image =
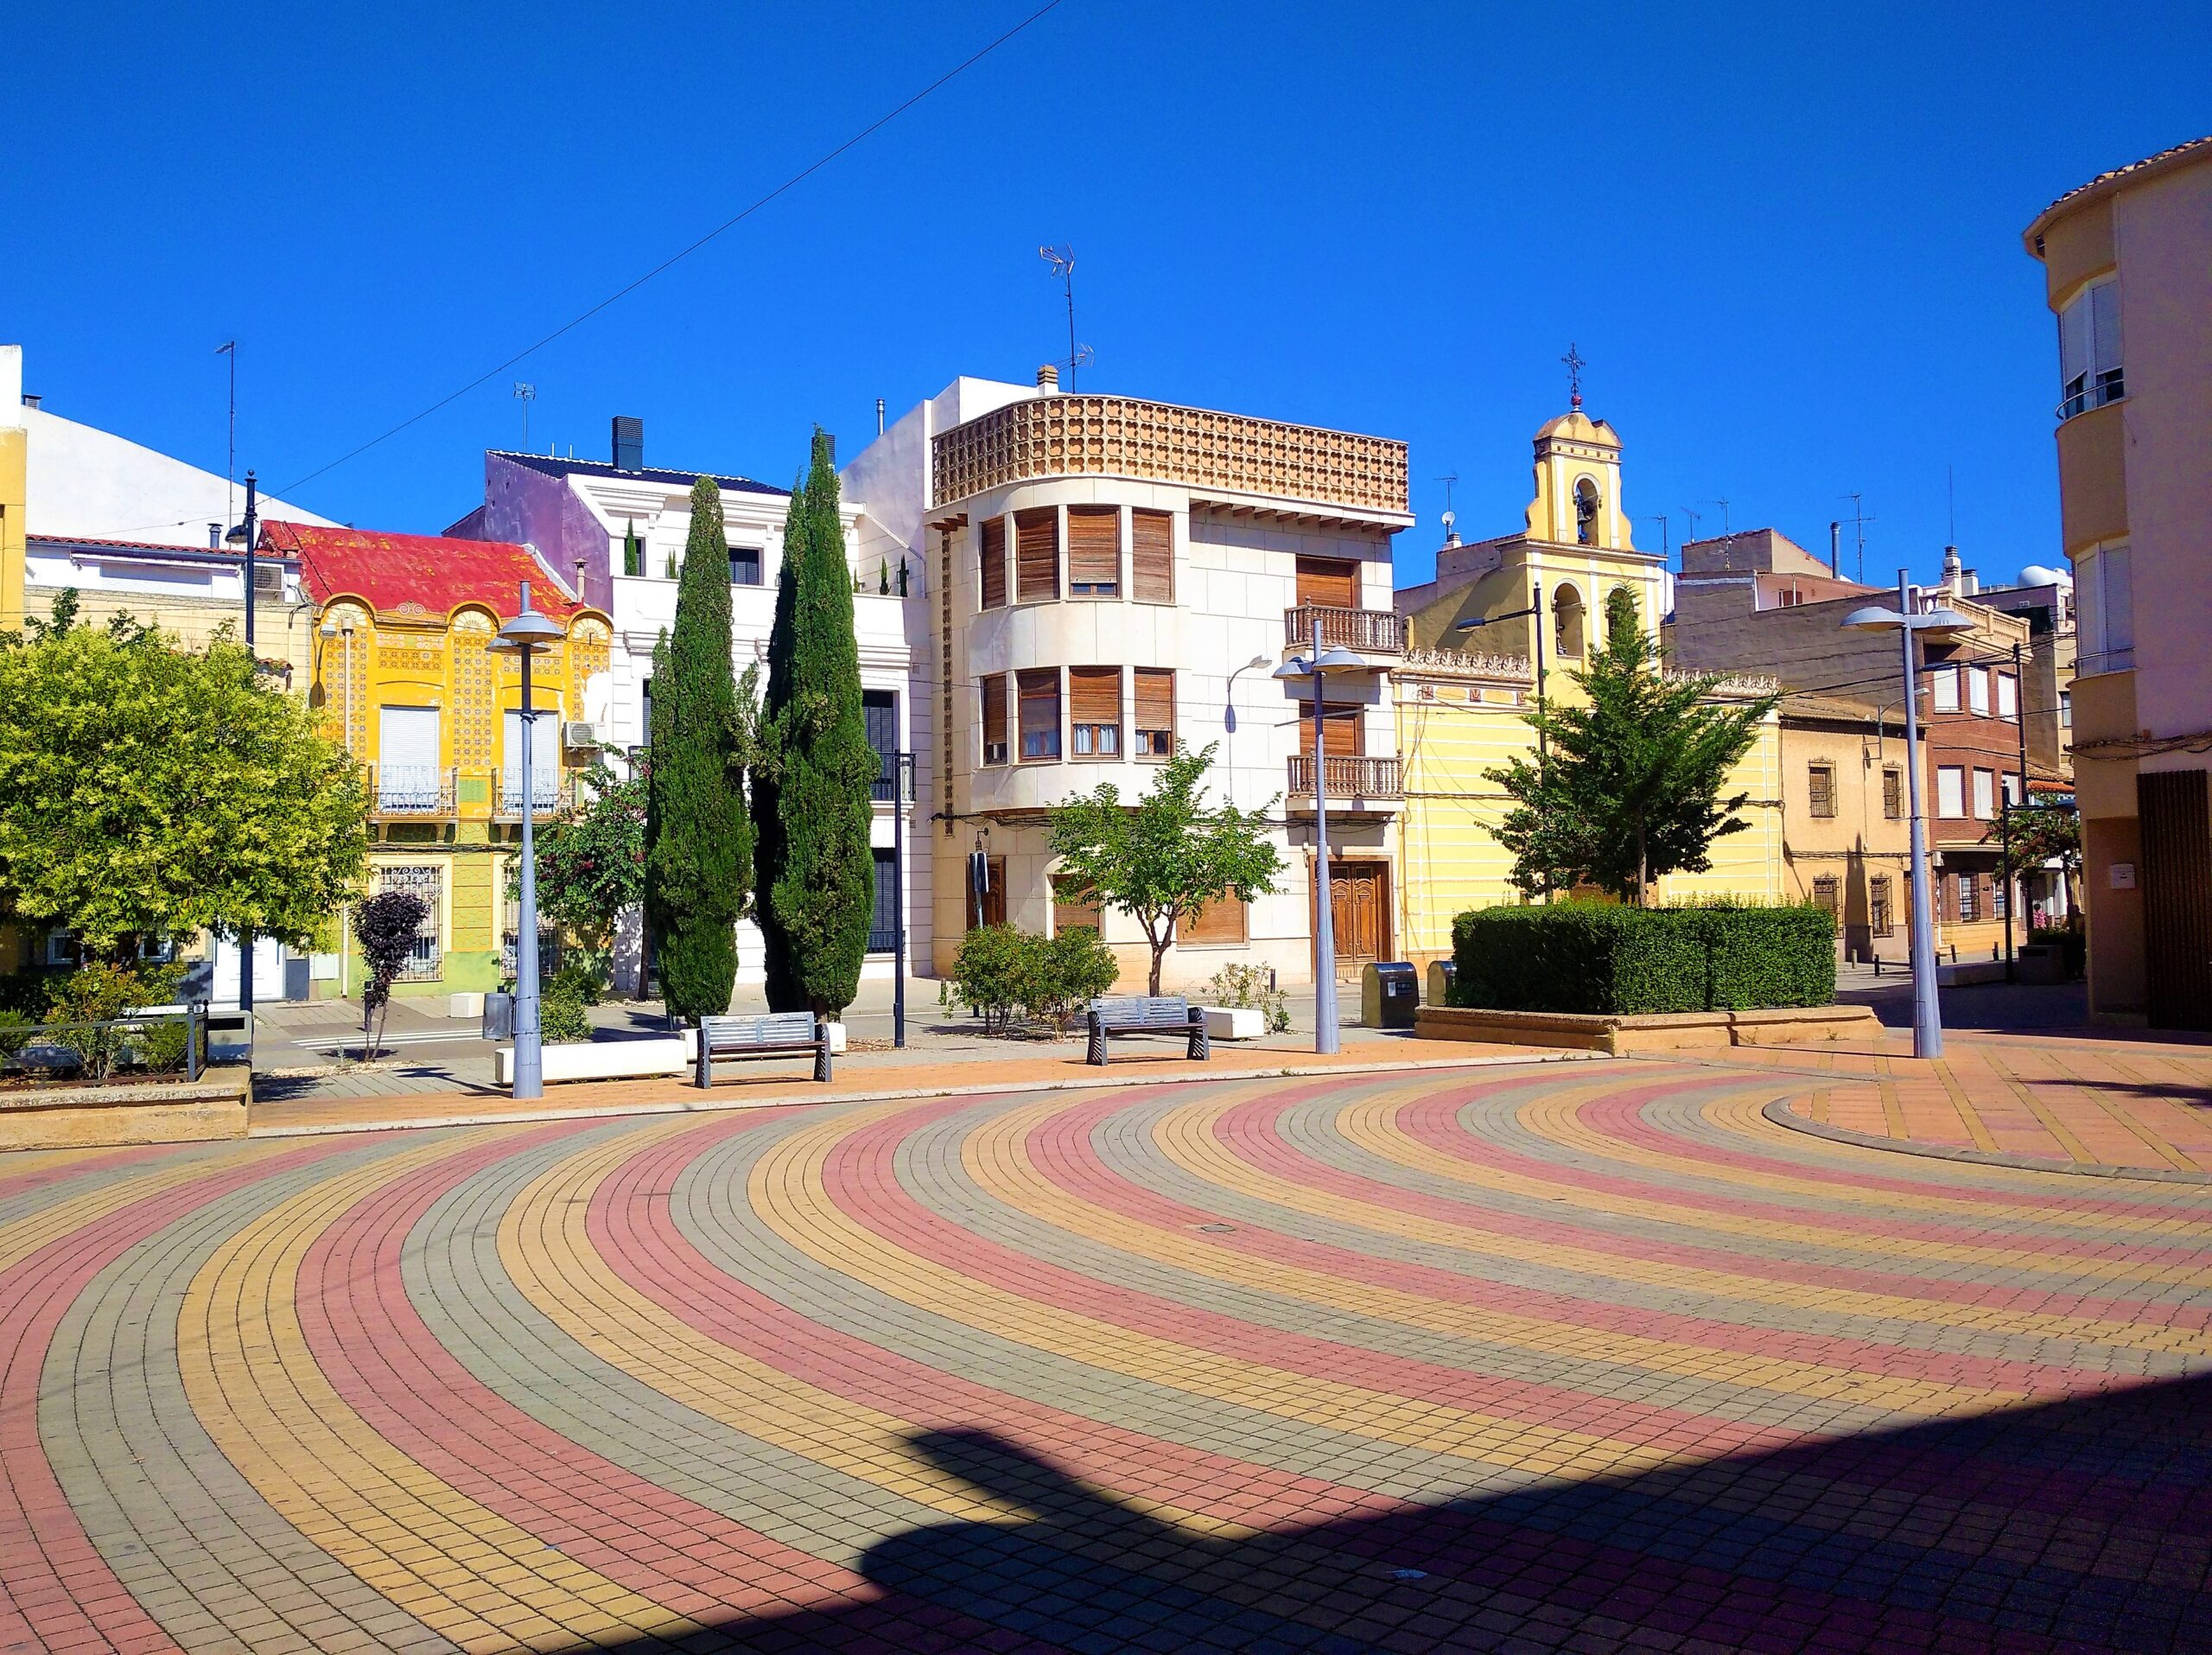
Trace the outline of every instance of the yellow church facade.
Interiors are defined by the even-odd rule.
[[[1510,882],[1512,858],[1495,835],[1511,802],[1486,773],[1517,756],[1535,759],[1536,733],[1527,721],[1540,693],[1553,706],[1583,697],[1574,677],[1600,643],[1605,603],[1617,589],[1630,593],[1645,632],[1657,636],[1664,616],[1664,560],[1635,548],[1621,496],[1620,441],[1606,423],[1590,419],[1577,408],[1545,425],[1535,436],[1534,491],[1522,532],[1471,544],[1450,540],[1439,554],[1437,579],[1396,595],[1408,629],[1408,654],[1392,668],[1403,785],[1396,921],[1402,956],[1418,963],[1450,956],[1452,918],[1462,911],[1527,900]],[[1653,901],[1783,901],[1780,722],[1770,712],[1732,777],[1728,792],[1745,793],[1745,830],[1714,840],[1707,872],[1670,875],[1656,882]],[[1762,678],[1727,678],[1714,688],[1716,701],[1756,699],[1777,687]]]

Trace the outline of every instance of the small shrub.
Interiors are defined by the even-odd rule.
[[[565,972],[541,986],[539,1016],[541,1040],[545,1043],[570,1043],[588,1041],[592,1034],[582,990],[570,975]]]
[[[137,969],[96,961],[67,976],[54,990],[48,1021],[59,1024],[113,1023],[137,1007],[165,1001],[181,975],[181,968],[172,966]],[[124,1028],[70,1028],[58,1032],[57,1042],[77,1053],[83,1073],[88,1079],[105,1079],[139,1037]]]
[[[1247,964],[1226,965],[1214,974],[1209,983],[1211,1003],[1225,1008],[1261,1009],[1268,1028],[1274,1032],[1286,1032],[1291,1025],[1286,995],[1270,986],[1269,974],[1264,968]]]
[[[37,1020],[21,1010],[0,1006],[0,1060],[11,1067],[16,1063],[29,1042],[32,1030],[37,1027]]]
[[[1834,993],[1834,918],[1817,907],[1714,905],[1647,910],[1573,902],[1554,906],[1504,907],[1462,913],[1454,921],[1454,1004],[1468,1007],[1605,1015],[1627,1015],[1829,1004]]]
[[[181,1019],[168,1019],[147,1024],[133,1039],[134,1060],[138,1066],[154,1073],[178,1073],[187,1068],[190,1034],[188,1023]]]
[[[1018,1011],[1023,1018],[1063,1028],[1081,1003],[1111,989],[1119,974],[1111,950],[1090,928],[1074,928],[1050,939],[997,926],[970,930],[956,958],[946,998],[954,1005],[982,1011],[987,1033],[1007,1033]]]
[[[42,1019],[49,1009],[54,991],[64,974],[50,971],[29,971],[18,973],[0,974],[0,1009],[19,1013],[34,1022]]]
[[[573,996],[581,1005],[590,1006],[601,1003],[606,983],[595,959],[588,958],[572,958],[551,978],[551,984]]]
[[[954,961],[950,982],[953,1005],[981,1011],[987,1033],[1003,1033],[1009,1026],[1014,1007],[1022,1003],[1027,987],[1031,939],[1007,926],[992,925],[969,931]]]
[[[1029,1017],[1052,1022],[1064,1030],[1075,1013],[1090,999],[1110,991],[1119,977],[1119,966],[1112,952],[1090,927],[1073,927],[1051,939],[1030,939],[1036,957],[1028,992],[1023,1003]]]

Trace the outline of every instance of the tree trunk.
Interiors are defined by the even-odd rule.
[[[1649,867],[1645,831],[1643,822],[1639,818],[1636,832],[1638,857],[1637,905],[1640,909],[1648,906]]]

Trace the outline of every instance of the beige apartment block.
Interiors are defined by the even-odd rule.
[[[1909,958],[1910,913],[1909,781],[1903,711],[1832,697],[1792,693],[1780,703],[1781,811],[1785,900],[1812,903],[1836,915],[1842,959],[1902,964]]]
[[[1402,784],[1387,672],[1404,654],[1404,627],[1392,608],[1392,537],[1411,523],[1403,442],[1124,397],[1066,394],[1048,367],[1033,386],[963,378],[889,427],[843,470],[847,496],[861,504],[859,566],[911,555],[921,562],[931,601],[915,671],[938,700],[913,828],[933,840],[933,970],[943,975],[970,926],[1001,921],[1033,933],[1095,926],[1121,958],[1123,984],[1141,984],[1150,955],[1134,919],[1099,909],[1062,880],[1047,839],[1052,808],[1107,783],[1130,801],[1147,791],[1177,747],[1215,749],[1211,797],[1267,813],[1287,866],[1276,891],[1249,904],[1224,902],[1182,931],[1165,965],[1164,984],[1193,988],[1229,963],[1270,968],[1285,984],[1311,981],[1316,873],[1311,689],[1270,676],[1313,632],[1368,664],[1327,679],[1322,722],[1333,912],[1340,971],[1395,957],[1392,890]]]
[[[2091,1015],[2101,1021],[2212,1028],[2212,652],[2206,644],[2212,600],[2212,137],[2205,137],[2099,176],[2053,202],[2023,232],[2027,251],[2044,266],[2060,367],[2056,421],[2063,549],[2074,569],[2079,651],[2069,701],[2071,742],[2083,829]]]

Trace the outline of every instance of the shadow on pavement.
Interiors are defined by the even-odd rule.
[[[923,1526],[878,1542],[860,1565],[883,1597],[864,1606],[732,1622],[677,1644],[695,1650],[991,1649],[1317,1651],[1605,1648],[1884,1651],[2091,1648],[2163,1652],[2212,1651],[2212,1375],[1631,1475],[1588,1479],[1251,1535],[1210,1537],[1169,1525],[1080,1482],[986,1429],[917,1434],[911,1447],[937,1467],[1028,1514],[1025,1522]]]

